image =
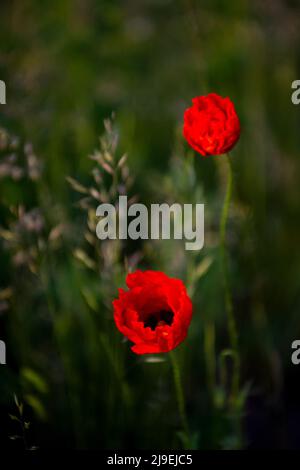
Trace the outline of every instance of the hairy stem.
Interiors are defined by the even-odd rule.
[[[215,333],[214,324],[211,322],[204,324],[204,348],[206,363],[207,376],[208,384],[212,398],[214,393],[215,387],[216,370],[215,351]]]
[[[238,336],[232,301],[231,292],[229,282],[228,255],[226,245],[226,232],[230,203],[232,194],[233,178],[231,161],[228,153],[226,156],[228,172],[227,173],[227,180],[225,197],[221,215],[220,226],[220,239],[221,257],[223,276],[225,299],[225,303],[228,325],[228,331],[230,343],[234,355],[232,388],[232,399],[235,399],[239,391],[240,371],[240,363],[238,343]]]
[[[182,384],[181,376],[179,367],[178,362],[176,356],[172,350],[170,353],[170,358],[172,366],[175,387],[177,399],[179,413],[183,429],[186,435],[187,440],[189,440],[189,428],[186,414],[186,410],[184,394]]]

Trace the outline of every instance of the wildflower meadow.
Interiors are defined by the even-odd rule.
[[[153,465],[190,464],[188,451],[217,450],[299,449],[300,328],[299,190],[300,186],[299,137],[300,107],[292,97],[299,74],[300,6],[296,1],[130,0],[122,2],[89,0],[40,2],[25,0],[0,4],[0,394],[0,448],[14,452],[28,450],[142,450],[182,452],[182,462],[158,455]],[[109,464],[136,465],[111,453]]]

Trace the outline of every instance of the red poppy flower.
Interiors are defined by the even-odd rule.
[[[193,105],[184,112],[184,125],[183,132],[184,136],[191,147],[203,156],[216,155],[220,155],[229,152],[239,139],[240,133],[240,122],[233,104],[229,98],[224,98],[214,93],[204,96],[196,97],[192,99]]]
[[[168,352],[175,348],[185,339],[192,316],[192,304],[182,280],[170,278],[162,272],[156,271],[137,271],[127,275],[126,281],[129,291],[119,289],[119,298],[113,301],[114,313],[114,319],[117,327],[123,335],[133,342],[132,351],[137,354],[158,353]]]

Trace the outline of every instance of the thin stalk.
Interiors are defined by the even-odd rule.
[[[233,401],[237,397],[239,389],[240,373],[240,364],[237,328],[233,308],[229,279],[228,256],[226,244],[226,231],[233,184],[233,177],[231,161],[229,154],[226,155],[227,167],[227,180],[225,197],[221,215],[220,226],[220,241],[221,257],[223,276],[225,299],[225,305],[227,317],[229,338],[231,347],[234,354],[233,374],[232,385],[232,397]]]
[[[212,398],[213,398],[215,389],[216,368],[215,353],[215,331],[214,324],[211,322],[205,324],[204,329],[204,347],[206,363],[207,377],[208,384]]]
[[[176,393],[178,408],[179,414],[184,432],[188,441],[189,441],[189,428],[186,414],[186,410],[185,399],[183,390],[180,370],[176,356],[172,350],[170,353],[171,366],[172,364],[174,382]]]

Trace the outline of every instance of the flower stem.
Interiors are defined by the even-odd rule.
[[[228,168],[227,177],[227,181],[225,197],[221,215],[220,226],[220,239],[221,257],[225,297],[225,306],[227,315],[229,339],[234,357],[232,388],[231,392],[233,401],[237,397],[239,389],[240,373],[240,363],[238,343],[238,336],[235,318],[234,316],[232,300],[229,282],[228,255],[226,245],[226,232],[230,203],[232,194],[233,180],[232,167],[229,154],[226,154],[227,168]]]
[[[214,394],[216,382],[216,372],[215,349],[215,330],[213,322],[209,322],[204,325],[204,349],[206,362],[207,378],[209,388],[212,398]]]
[[[172,366],[173,371],[173,375],[176,393],[179,413],[183,429],[186,436],[186,440],[189,441],[189,428],[186,414],[186,410],[184,394],[182,384],[181,376],[179,367],[178,362],[176,356],[172,350],[170,353],[170,358]]]

